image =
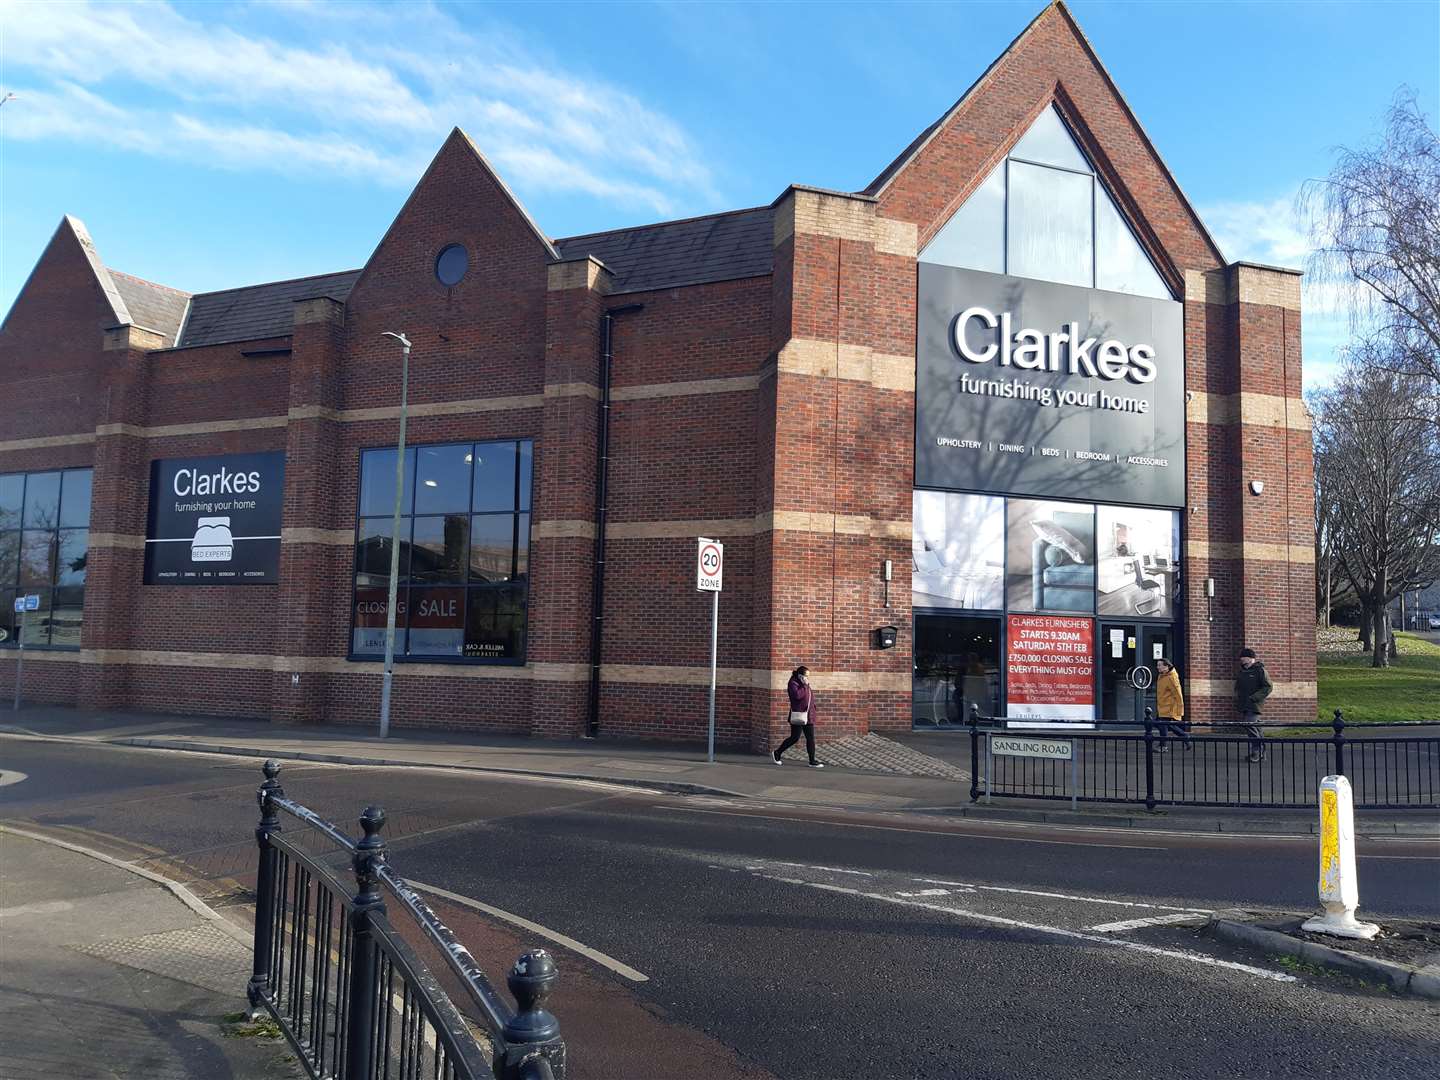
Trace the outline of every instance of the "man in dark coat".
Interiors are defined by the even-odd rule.
[[[1263,704],[1274,688],[1261,662],[1252,648],[1241,648],[1239,655],[1240,670],[1235,680],[1235,698],[1237,711],[1246,727],[1249,743],[1248,760],[1253,763],[1262,761],[1266,753],[1259,722]]]

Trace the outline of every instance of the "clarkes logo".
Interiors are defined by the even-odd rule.
[[[1137,384],[1150,383],[1156,379],[1155,349],[1149,344],[1127,345],[1117,340],[1083,336],[1077,322],[1068,322],[1060,331],[1046,332],[1028,328],[1013,331],[1010,311],[997,315],[987,307],[973,306],[961,312],[952,325],[952,343],[962,359],[975,364],[997,362],[999,366],[1031,371],[1066,372],[1071,375],[1112,380],[1124,379]],[[971,347],[966,334],[973,323],[990,330],[999,330],[998,341],[991,341],[980,348]]]

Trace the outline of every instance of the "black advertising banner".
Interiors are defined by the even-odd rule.
[[[144,580],[146,584],[236,585],[241,584],[274,584],[278,581],[285,456],[282,451],[152,461]]]
[[[1184,382],[1182,305],[1176,302],[921,263],[918,282],[916,416],[916,486],[1084,500],[1180,507],[1184,502]]]

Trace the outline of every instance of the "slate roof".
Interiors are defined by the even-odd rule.
[[[293,329],[293,304],[298,300],[324,296],[343,302],[360,274],[360,269],[269,283],[195,295],[191,300],[190,311],[179,346],[191,347],[290,335]]]
[[[614,292],[635,292],[767,275],[773,271],[772,208],[764,207],[555,240],[554,245],[564,259],[595,255],[615,274]],[[354,270],[194,295],[190,299],[179,347],[193,347],[290,335],[293,325],[294,301],[324,295],[343,302],[362,271]],[[140,311],[154,311],[158,318],[161,296],[181,296],[180,309],[183,315],[184,295],[117,273],[117,286],[129,301],[131,287],[144,301],[130,305],[136,322],[149,326]],[[173,333],[179,318],[152,328]]]
[[[181,291],[110,269],[109,274],[128,311],[134,324],[161,333],[164,337],[167,345],[173,345],[191,296]]]
[[[635,292],[767,275],[773,271],[772,208],[764,207],[554,240],[563,258],[581,258],[590,254],[601,260],[614,274],[613,292]]]

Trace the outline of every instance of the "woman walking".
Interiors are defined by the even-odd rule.
[[[808,669],[803,665],[795,668],[788,683],[790,736],[772,752],[772,761],[781,766],[783,753],[798,742],[803,732],[810,765],[813,769],[826,767],[816,759],[813,721],[814,695],[808,681]]]
[[[1193,749],[1192,738],[1183,727],[1184,707],[1183,696],[1178,674],[1170,660],[1162,658],[1155,663],[1159,676],[1157,683],[1157,707],[1159,734],[1159,752],[1164,753],[1170,751],[1166,736],[1173,735],[1180,738],[1186,751]]]

